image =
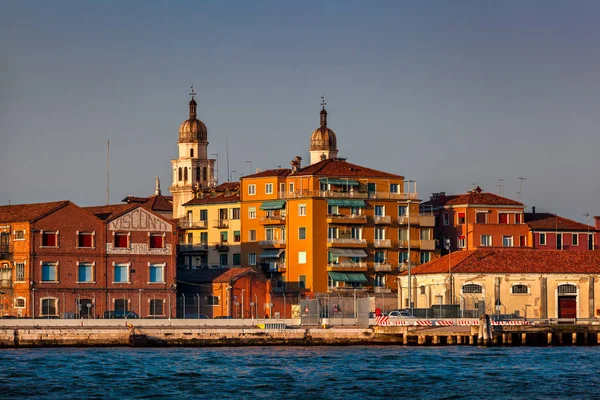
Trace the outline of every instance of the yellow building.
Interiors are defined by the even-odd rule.
[[[226,182],[213,189],[196,192],[195,198],[183,204],[184,217],[180,218],[178,225],[179,229],[178,266],[186,268],[221,267],[239,267],[241,263],[241,229],[239,183]]]
[[[541,250],[525,248],[478,248],[480,249],[455,252],[411,270],[411,296],[415,308],[426,308],[439,304],[452,304],[460,306],[461,314],[466,317],[477,317],[484,312],[491,314],[515,314],[528,318],[600,318],[600,286],[597,282],[600,278],[600,252],[594,251],[565,252],[558,250]],[[400,277],[401,289],[400,297],[403,305],[408,307],[408,277],[406,272]]]
[[[273,288],[278,291],[323,292],[356,290],[388,293],[396,288],[396,275],[408,260],[408,254],[414,264],[429,261],[435,249],[432,229],[434,222],[432,214],[422,215],[419,211],[419,204],[415,182],[406,182],[403,176],[380,171],[353,164],[337,157],[337,137],[327,125],[327,113],[323,106],[320,116],[320,126],[312,133],[310,148],[311,165],[303,167],[299,156],[293,159],[290,169],[273,169],[241,178],[242,266],[260,266],[271,275]]]

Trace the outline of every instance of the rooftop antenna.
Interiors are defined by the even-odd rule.
[[[108,141],[107,144],[107,178],[106,197],[106,204],[109,205],[110,203],[109,193],[110,183],[110,141]]]
[[[189,95],[193,96],[192,97],[193,100],[195,98],[193,97],[197,94],[196,93],[194,90],[194,86],[193,83],[190,87],[190,91]]]
[[[518,177],[518,178],[520,181],[520,188],[518,192],[516,192],[518,195],[518,200],[522,199],[521,198],[521,195],[522,191],[523,181],[527,179],[524,177]]]
[[[228,135],[226,135],[226,158],[227,174],[228,178],[230,176],[229,167],[229,161],[228,144]],[[231,179],[230,180],[231,182]]]
[[[325,105],[327,104],[324,99],[324,93],[321,97],[322,100],[321,105],[324,110]]]
[[[503,190],[504,192],[504,179],[499,177],[497,186],[498,190],[498,195],[502,196],[504,195]]]

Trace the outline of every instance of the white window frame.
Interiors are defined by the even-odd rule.
[[[256,184],[249,184],[248,187],[248,195],[256,195]]]
[[[298,251],[298,264],[306,264],[306,251]]]
[[[480,238],[480,246],[483,247],[491,247],[493,244],[493,236],[491,235],[481,235]],[[485,238],[489,238],[489,243],[485,244],[482,242],[484,242],[483,238],[485,237]]]
[[[26,240],[26,230],[18,229],[20,230],[15,230],[13,233],[13,240],[16,241],[22,241]],[[17,232],[22,232],[23,236],[22,238],[17,238]]]
[[[303,203],[298,205],[298,216],[306,216],[306,204]]]
[[[21,261],[23,262],[16,262],[14,263],[15,267],[15,282],[26,282],[26,261]],[[19,265],[22,265],[23,269],[23,279],[21,280],[18,279],[19,275],[18,271],[19,267]]]
[[[249,242],[253,242],[257,240],[256,231],[257,230],[251,229],[249,230],[248,231],[248,240]]]
[[[60,246],[60,237],[59,230],[53,231],[45,231],[41,230],[40,233],[40,248],[59,248]],[[48,234],[48,233],[57,235],[56,236],[56,245],[54,246],[45,246],[43,245],[43,241],[44,233]]]
[[[289,192],[292,193],[294,192],[295,187],[294,182],[290,182],[289,185]]]
[[[166,262],[160,263],[154,263],[148,262],[148,284],[164,284],[166,281],[166,276],[165,278],[166,272],[166,267],[167,263]],[[157,266],[161,268],[162,270],[162,274],[161,279],[163,280],[156,282],[152,282],[150,279],[151,274],[150,273],[150,269],[153,267],[157,267]]]
[[[39,301],[40,302],[39,315],[39,316],[43,317],[48,316],[58,316],[59,314],[59,302],[58,298],[50,296],[44,296],[46,297],[41,297]],[[45,300],[54,300],[55,304],[56,313],[54,314],[44,314],[43,311],[44,311],[43,302]]]
[[[457,236],[457,247],[462,249],[466,247],[466,237],[462,237],[461,239],[460,235],[458,238]]]
[[[502,237],[502,247],[514,247],[514,236],[504,235]],[[506,245],[504,241],[508,239],[508,241],[509,245]]]
[[[15,300],[14,301],[13,306],[16,309],[25,309],[27,306],[26,298],[24,297],[17,297],[13,299]],[[23,306],[18,306],[18,300],[23,300]]]
[[[256,207],[249,207],[248,210],[248,218],[251,219],[256,219]]]
[[[112,283],[115,284],[131,284],[131,262],[125,263],[117,263],[113,262],[112,264],[113,268],[112,275]],[[127,268],[126,271],[127,272],[126,277],[126,281],[124,282],[115,282],[115,269],[117,266],[120,267],[124,266]]]
[[[266,183],[265,186],[265,194],[273,194],[273,183]]]
[[[298,240],[306,240],[306,227],[299,227],[298,230]],[[304,236],[302,239],[301,235],[302,230],[304,232]]]
[[[76,246],[77,249],[95,249],[96,245],[96,232],[94,231],[77,231],[76,233],[76,237],[77,241]],[[88,247],[80,247],[79,244],[79,236],[83,234],[90,234],[92,237],[92,246]]]
[[[78,260],[76,263],[77,272],[76,283],[79,284],[95,284],[95,262],[84,262],[80,263]],[[89,281],[80,281],[79,278],[79,268],[80,264],[90,265],[91,269],[91,280]]]
[[[54,262],[50,261],[40,261],[41,271],[40,282],[45,283],[51,284],[56,283],[60,283],[59,278],[59,262],[57,261]],[[47,281],[41,280],[43,276],[43,268],[44,264],[49,264],[54,265],[55,271],[55,280],[51,281]]]
[[[572,233],[572,246],[579,246],[579,233]]]
[[[529,286],[522,283],[515,283],[511,285],[510,294],[513,295],[529,295],[530,293],[530,288]],[[516,293],[515,294],[514,289],[516,286],[522,286],[526,287],[527,291],[526,293]]]
[[[543,245],[543,246],[547,245],[547,240],[546,233],[542,232],[540,232],[539,235],[539,245]]]
[[[256,265],[256,253],[249,253],[248,256],[248,264],[253,266]]]

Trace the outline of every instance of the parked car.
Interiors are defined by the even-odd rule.
[[[393,310],[388,313],[387,316],[393,318],[405,318],[412,319],[416,318],[409,312],[411,311],[403,310]]]
[[[121,319],[125,318],[132,319],[136,319],[140,317],[135,312],[131,311],[128,311],[130,312],[118,310],[120,311],[105,311],[104,314],[104,318],[107,319]]]

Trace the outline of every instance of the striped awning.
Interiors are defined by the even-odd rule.
[[[283,249],[265,249],[259,256],[259,258],[279,258],[281,255],[285,250]]]
[[[367,255],[365,251],[360,249],[350,249],[336,248],[332,248],[328,250],[333,256],[340,257],[355,257],[362,258],[367,257]]]
[[[327,199],[328,206],[329,205],[333,206],[348,207],[366,207],[365,201],[364,200],[354,199]]]
[[[357,186],[359,186],[359,185],[358,181],[349,179],[335,178],[320,178],[320,182],[335,185]]]
[[[285,207],[286,200],[272,200],[270,201],[265,201],[261,204],[260,209],[263,210],[277,210],[281,209]]]

